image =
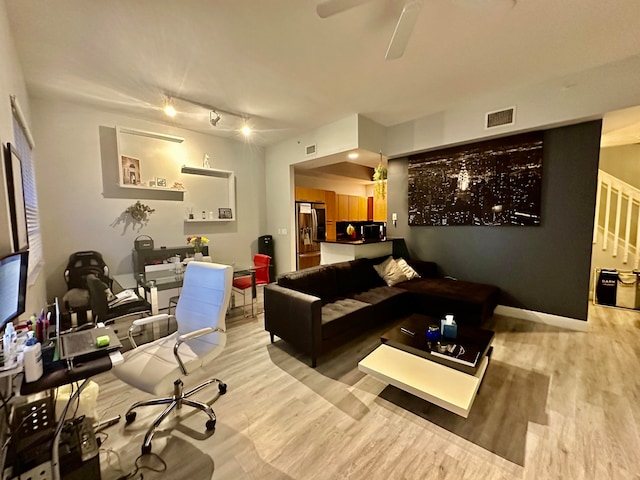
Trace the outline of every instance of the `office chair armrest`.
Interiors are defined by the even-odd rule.
[[[189,375],[180,356],[178,351],[180,346],[187,340],[193,339],[202,336],[217,332],[225,333],[226,331],[220,328],[207,327],[205,328],[190,332],[179,336],[174,347],[173,352],[183,374],[184,375]]]
[[[133,348],[137,348],[137,345],[133,337],[133,333],[141,327],[148,324],[157,322],[162,321],[167,321],[171,318],[176,316],[165,314],[159,314],[151,316],[140,318],[133,321],[131,326],[128,331],[128,337],[131,344]]]
[[[165,321],[174,315],[162,314],[154,315],[137,319],[132,322],[132,326],[141,326],[158,321],[164,320]]]

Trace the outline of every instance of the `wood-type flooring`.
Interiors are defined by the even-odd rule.
[[[271,345],[261,315],[247,319],[237,315],[228,320],[228,343],[211,368],[211,375],[227,382],[228,393],[216,399],[216,387],[200,393],[198,398],[212,403],[219,420],[213,433],[205,432],[205,416],[186,407],[154,438],[153,449],[167,464],[167,471],[159,473],[141,469],[134,478],[203,479],[309,480],[314,479],[497,479],[640,479],[640,312],[591,305],[586,333],[495,315],[488,326],[496,331],[493,356],[468,420],[373,379],[357,369],[357,362],[378,345],[380,335],[388,326],[370,332],[320,358],[316,369],[309,368],[308,360],[279,339]],[[102,479],[111,480],[133,470],[146,427],[162,407],[147,407],[129,427],[121,422],[105,431],[100,456]],[[95,378],[100,386],[98,413],[101,418],[122,414],[133,401],[150,397],[129,387],[107,372]],[[159,468],[162,464],[154,457],[137,461]]]

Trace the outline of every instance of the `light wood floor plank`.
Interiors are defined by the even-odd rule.
[[[484,380],[467,420],[358,372],[356,363],[374,349],[384,328],[374,330],[321,358],[317,369],[310,369],[307,359],[280,340],[271,345],[261,315],[252,320],[237,316],[228,320],[228,346],[211,368],[211,374],[229,384],[228,393],[212,403],[219,420],[214,434],[204,432],[205,417],[185,409],[154,440],[153,451],[173,461],[170,472],[162,474],[143,471],[145,478],[195,478],[193,471],[214,479],[365,479],[497,479],[640,479],[640,312],[590,306],[588,332],[571,331],[496,315],[490,325],[496,332],[494,352]],[[127,428],[121,423],[109,429],[100,460],[104,479],[111,480],[122,475],[113,466],[116,451],[126,472],[132,470],[147,424],[159,411],[151,407]],[[98,411],[104,418],[125,412],[130,403],[148,396],[125,385],[108,372],[97,377],[100,387]],[[181,458],[175,439],[188,442],[189,458]],[[199,393],[200,398],[209,402],[216,398],[215,388]]]

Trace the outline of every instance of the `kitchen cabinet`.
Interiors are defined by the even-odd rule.
[[[347,221],[358,221],[360,217],[359,216],[359,197],[357,196],[349,195],[348,200],[348,216]]]
[[[325,203],[325,191],[323,190],[305,187],[295,187],[295,197],[296,201],[321,202]]]
[[[369,213],[368,198],[355,195],[338,194],[334,191],[316,189],[305,187],[295,187],[295,194],[296,201],[325,202],[326,215],[327,239],[335,239],[336,229],[336,222],[351,222],[371,220]]]
[[[358,215],[357,220],[360,221],[367,221],[367,198],[365,197],[358,197]]]
[[[336,221],[349,221],[349,196],[344,194],[336,194],[337,202],[337,214]]]
[[[362,221],[367,221],[367,198],[353,195],[335,194],[337,204],[335,221],[347,221],[351,222]]]
[[[373,221],[380,222],[387,222],[387,199],[386,194],[384,197],[378,196],[373,196]]]
[[[325,204],[326,236],[328,240],[336,240],[336,193],[333,191],[325,191]]]

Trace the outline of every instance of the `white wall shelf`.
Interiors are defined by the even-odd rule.
[[[140,190],[184,193],[185,189],[175,188],[171,186],[177,179],[176,162],[183,153],[177,145],[184,142],[184,138],[177,136],[161,133],[135,129],[116,125],[118,184],[120,188]],[[150,182],[155,182],[159,178],[164,179],[168,186],[162,187],[149,185]],[[129,137],[143,137],[136,140]]]
[[[219,214],[219,208],[227,208],[231,209],[231,218],[224,218],[202,219],[198,218],[192,219],[185,219],[185,223],[220,222],[236,221],[235,181],[235,174],[233,171],[221,170],[209,168],[191,167],[183,165],[180,173],[186,174],[209,177],[215,182],[225,182],[224,188],[226,188],[228,193],[226,198],[219,198],[211,209],[211,197],[201,198],[194,198],[194,203],[199,211],[201,209],[208,211],[213,211],[215,216]],[[204,204],[208,206],[205,208],[199,208]],[[220,183],[216,183],[211,186],[220,185]]]
[[[159,133],[141,130],[124,127],[118,127],[120,134],[127,134],[152,138],[162,140],[178,143],[184,142],[184,138],[182,137]]]
[[[135,185],[123,184],[125,185],[120,184],[119,186],[126,189],[147,190],[159,191],[180,192],[186,192],[186,190],[182,189],[166,187],[158,187],[143,185]]]
[[[221,219],[218,218],[214,219],[185,219],[184,222],[187,223],[200,223],[219,222],[225,222],[232,221],[235,219],[233,218],[228,219],[230,218]]]
[[[232,171],[221,170],[209,168],[203,168],[183,166],[181,170],[182,173],[209,176],[217,177],[222,178],[228,178],[234,175],[234,172]]]

